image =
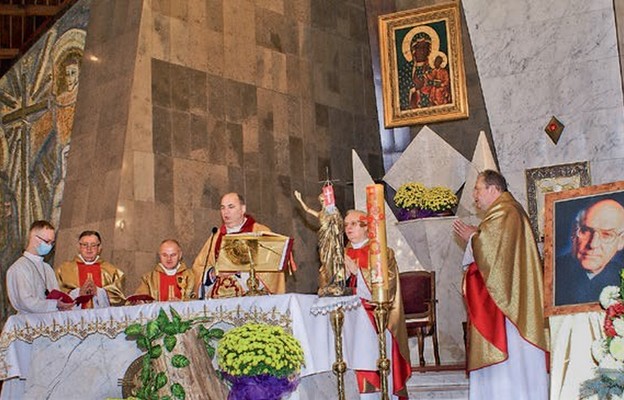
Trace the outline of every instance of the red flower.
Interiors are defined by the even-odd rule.
[[[624,315],[624,305],[622,302],[618,302],[614,304],[607,308],[606,313],[607,317],[612,319],[621,315]]]
[[[609,337],[613,337],[617,336],[617,334],[615,328],[614,328],[612,319],[607,316],[605,319],[604,326],[605,334]]]

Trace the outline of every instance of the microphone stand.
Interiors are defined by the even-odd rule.
[[[207,271],[207,268],[208,260],[212,250],[212,246],[215,236],[218,232],[218,228],[217,227],[213,227],[207,255],[205,261],[200,286],[200,299],[204,299],[205,297],[205,284],[207,276],[205,275],[210,271]]]

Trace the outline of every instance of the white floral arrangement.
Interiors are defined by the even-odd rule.
[[[624,400],[624,269],[620,272],[621,286],[608,286],[603,289],[600,295],[599,300],[606,313],[605,320],[603,326],[605,337],[597,339],[592,343],[591,352],[593,357],[597,364],[595,377],[583,383],[580,393],[580,398],[585,399],[596,395],[599,400]]]

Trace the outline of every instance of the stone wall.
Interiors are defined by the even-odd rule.
[[[99,58],[85,70],[86,94],[80,99],[74,135],[81,144],[71,149],[67,183],[68,201],[63,207],[57,254],[62,260],[73,255],[76,236],[83,228],[97,228],[104,234],[103,256],[128,272],[126,291],[133,291],[141,274],[153,268],[159,242],[171,236],[181,241],[186,262],[190,264],[213,227],[220,225],[219,202],[222,193],[237,191],[246,198],[248,212],[275,231],[295,237],[295,255],[300,271],[287,282],[289,291],[315,292],[317,271],[316,221],[308,219],[293,199],[292,190],[300,190],[312,208],[318,206],[316,199],[327,171],[336,182],[337,203],[342,210],[352,207],[350,149],[355,148],[376,177],[383,174],[367,37],[365,10],[362,1],[149,0],[124,2],[95,1],[86,52]]]

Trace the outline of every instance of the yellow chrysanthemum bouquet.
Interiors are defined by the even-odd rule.
[[[231,384],[231,390],[229,399],[238,400],[259,398],[256,394],[267,395],[267,391],[273,393],[272,398],[278,399],[294,390],[298,383],[297,377],[304,362],[304,356],[302,347],[296,338],[278,326],[254,323],[248,323],[239,327],[229,330],[217,344],[217,361],[223,377]]]
[[[402,209],[398,217],[401,220],[417,218],[424,218],[438,215],[442,213],[450,213],[458,203],[458,198],[449,188],[442,186],[437,186],[429,188],[422,184],[417,182],[409,182],[400,186],[394,197],[395,204]]]

